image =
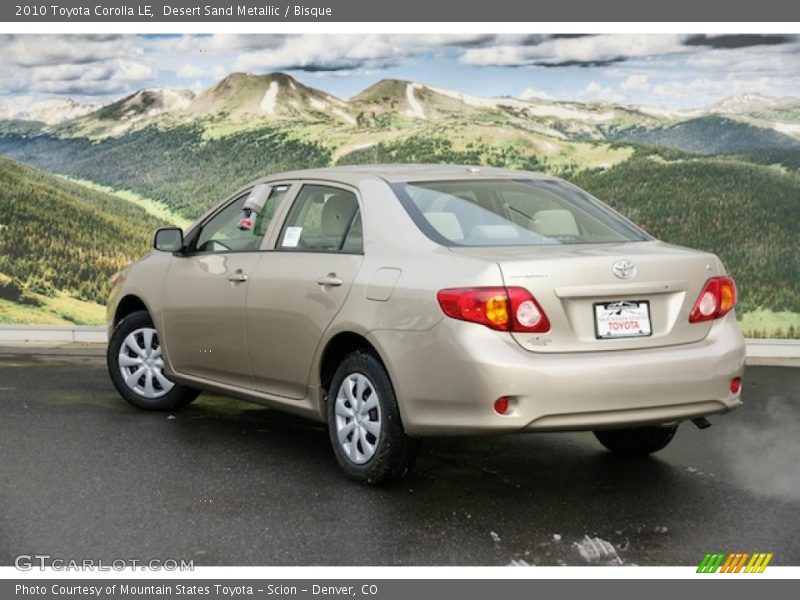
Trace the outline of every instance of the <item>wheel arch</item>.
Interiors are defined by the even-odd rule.
[[[378,349],[363,335],[354,331],[347,330],[338,332],[328,340],[320,356],[317,372],[319,385],[321,389],[323,401],[336,370],[343,359],[354,351],[364,350],[373,354],[389,372],[387,366]]]
[[[146,303],[137,294],[129,293],[124,296],[118,303],[115,310],[114,317],[112,325],[115,326],[124,318],[137,311],[144,310],[150,314],[151,318],[153,317],[152,313]]]

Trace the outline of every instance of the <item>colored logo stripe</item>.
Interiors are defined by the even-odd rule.
[[[698,573],[714,573],[719,568],[726,556],[724,553],[715,553],[713,554],[707,553],[697,570]]]
[[[746,573],[763,573],[773,556],[773,553],[758,553],[754,554],[744,571]]]
[[[773,556],[773,553],[755,553],[751,555],[750,553],[706,553],[696,572],[701,573],[737,573],[741,572],[748,573],[763,573]]]

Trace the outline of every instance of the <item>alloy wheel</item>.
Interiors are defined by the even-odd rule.
[[[373,457],[379,445],[381,433],[381,412],[378,394],[372,382],[361,373],[351,373],[345,377],[340,386],[336,397],[335,412],[337,439],[349,460],[356,464],[365,464]]]
[[[156,399],[165,395],[175,386],[163,373],[164,361],[156,330],[154,328],[144,327],[133,331],[126,337],[121,345],[118,356],[118,365],[124,381],[128,388],[141,397],[148,399]]]

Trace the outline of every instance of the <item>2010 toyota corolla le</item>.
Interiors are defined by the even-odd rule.
[[[649,454],[666,446],[683,420],[706,426],[704,417],[738,407],[745,347],[733,313],[737,290],[717,256],[660,242],[596,199],[561,179],[534,173],[474,167],[402,166],[360,166],[283,173],[244,187],[199,219],[185,234],[178,228],[158,229],[153,252],[118,275],[108,305],[110,375],[118,391],[131,403],[143,409],[174,410],[192,401],[202,389],[221,392],[327,423],[335,455],[348,476],[373,483],[403,475],[412,466],[420,436],[535,431],[591,430],[608,450],[630,454]]]

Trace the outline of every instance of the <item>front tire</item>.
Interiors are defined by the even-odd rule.
[[[348,477],[365,484],[375,484],[398,479],[405,475],[414,464],[420,443],[406,435],[400,417],[392,384],[385,368],[373,354],[360,350],[347,356],[338,367],[331,383],[327,401],[327,409],[329,436],[337,461]]]
[[[199,395],[199,391],[176,383],[167,378],[163,372],[164,361],[157,332],[147,311],[137,311],[123,318],[114,329],[107,349],[107,365],[112,382],[119,393],[130,403],[140,409],[158,411],[175,410],[189,404]]]
[[[677,430],[678,424],[669,426],[655,426],[621,429],[594,431],[594,435],[603,446],[614,453],[631,456],[645,456],[661,450],[667,446],[673,438]]]

